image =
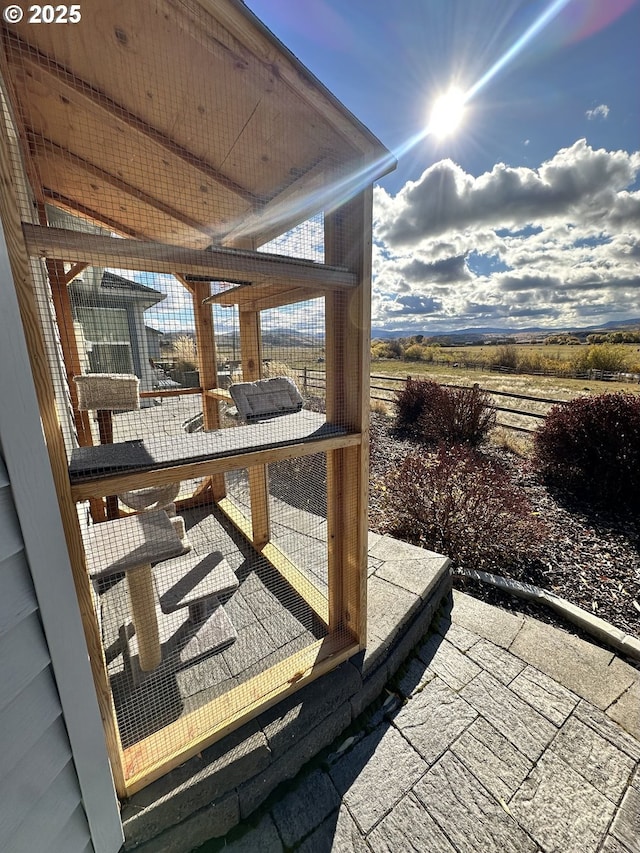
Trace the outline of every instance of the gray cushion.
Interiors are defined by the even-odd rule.
[[[241,417],[248,422],[262,417],[270,417],[299,411],[302,407],[303,400],[294,383],[286,377],[275,377],[270,379],[260,380],[253,382],[233,383],[228,389]]]

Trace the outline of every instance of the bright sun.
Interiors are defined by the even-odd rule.
[[[429,130],[437,136],[442,137],[452,134],[458,128],[462,121],[464,114],[465,97],[462,91],[456,88],[452,88],[438,98],[433,105],[429,123]]]

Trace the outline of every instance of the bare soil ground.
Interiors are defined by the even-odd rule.
[[[501,463],[548,527],[549,534],[542,544],[541,557],[501,572],[498,566],[495,573],[542,587],[599,616],[625,632],[640,636],[640,521],[636,518],[612,518],[574,505],[551,493],[540,480],[529,460],[489,443],[479,450]],[[380,415],[372,414],[372,433],[370,509],[370,529],[389,533],[377,483],[410,452],[416,452],[417,446],[394,435],[392,420]],[[556,623],[561,621],[547,609],[497,592],[482,584],[458,576],[453,584],[475,596]]]

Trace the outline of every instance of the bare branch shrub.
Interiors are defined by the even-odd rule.
[[[524,493],[511,480],[507,472],[495,462],[485,458],[469,448],[458,445],[449,448],[442,446],[434,453],[427,456],[409,454],[387,479],[383,502],[388,520],[388,532],[405,540],[449,556],[456,566],[477,569],[503,570],[514,564],[535,560],[546,533],[545,527],[533,513]]]
[[[448,388],[432,381],[408,379],[402,390],[396,392],[396,427],[400,433],[427,444],[436,444],[440,442],[479,444],[495,424],[495,412],[488,394],[476,386],[465,388]]]

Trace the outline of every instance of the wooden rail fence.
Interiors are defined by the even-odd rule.
[[[525,425],[513,423],[503,420],[498,422],[499,426],[521,432],[530,433],[535,432],[535,422],[544,419],[551,406],[564,403],[565,401],[518,393],[501,391],[478,386],[480,391],[484,391],[494,398],[500,398],[493,403],[496,411],[521,418],[532,419],[525,422]],[[371,399],[389,403],[394,403],[393,393],[403,386],[413,376],[409,375],[399,377],[371,374]],[[323,371],[306,368],[294,371],[305,393],[317,393],[323,397],[325,385],[325,375]],[[523,405],[519,401],[531,402],[537,405],[546,407],[544,411],[532,411],[514,407]],[[440,383],[445,387],[454,388],[469,387],[446,383]],[[512,406],[508,405],[509,400],[518,401]],[[377,384],[384,381],[385,385]]]

